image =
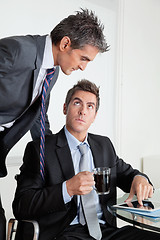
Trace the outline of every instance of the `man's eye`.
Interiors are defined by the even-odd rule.
[[[81,61],[87,61],[87,59],[83,57],[82,56]]]
[[[79,105],[81,103],[77,102],[74,102],[74,105]]]
[[[95,107],[92,105],[88,105],[88,108],[93,109]]]

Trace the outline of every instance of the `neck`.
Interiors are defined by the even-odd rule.
[[[58,49],[56,45],[52,44],[52,50],[54,62],[54,65],[57,66],[58,65],[57,61]]]
[[[73,129],[69,129],[66,125],[67,130],[71,133],[69,134],[72,134],[78,141],[83,142],[84,141],[87,135],[87,134],[86,130],[85,132],[76,132],[71,130]]]

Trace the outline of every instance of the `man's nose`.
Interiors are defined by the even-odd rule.
[[[84,71],[87,65],[87,62],[84,62],[79,64],[79,69],[82,71]]]
[[[83,105],[79,110],[79,114],[81,115],[85,115],[86,113],[86,109]]]

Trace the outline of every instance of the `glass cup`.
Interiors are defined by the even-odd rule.
[[[107,167],[98,167],[93,169],[95,185],[94,189],[95,189],[98,195],[107,194],[110,192],[110,181],[111,173],[111,169]]]

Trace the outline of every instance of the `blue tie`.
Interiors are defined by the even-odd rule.
[[[40,149],[40,171],[43,181],[44,179],[44,166],[45,150],[45,118],[46,114],[45,105],[45,101],[46,93],[54,74],[55,70],[53,67],[52,69],[48,69],[47,72],[46,78],[45,78],[42,91],[42,94],[41,109],[40,121],[41,125],[41,132]]]

